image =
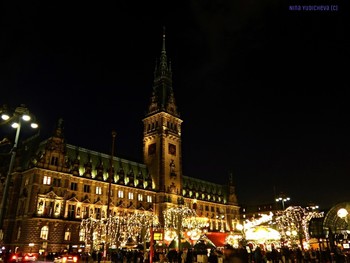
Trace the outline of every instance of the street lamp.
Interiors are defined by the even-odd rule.
[[[284,203],[291,200],[290,199],[289,197],[278,197],[277,199],[276,197],[276,202],[281,202],[282,204],[282,208],[284,211],[285,207]]]
[[[12,148],[10,152],[11,156],[10,162],[7,174],[5,181],[1,203],[0,208],[0,240],[4,239],[3,238],[3,224],[4,218],[6,211],[6,205],[9,187],[11,179],[11,176],[15,160],[17,148],[21,127],[23,122],[30,122],[31,127],[35,129],[38,128],[38,124],[35,121],[35,116],[31,115],[28,109],[25,105],[21,104],[20,106],[15,109],[11,116],[7,107],[8,106],[4,106],[0,109],[1,119],[6,123],[10,123],[13,128],[17,129],[14,143]]]

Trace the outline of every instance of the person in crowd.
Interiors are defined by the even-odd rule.
[[[254,253],[254,263],[263,263],[265,262],[264,255],[265,257],[264,252],[261,246],[259,244],[255,249],[253,255]]]
[[[224,263],[244,263],[242,259],[240,258],[239,254],[238,249],[234,249],[231,245],[228,244],[224,246]]]

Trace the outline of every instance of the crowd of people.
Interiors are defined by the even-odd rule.
[[[247,263],[350,263],[350,251],[337,246],[331,249],[327,247],[321,250],[312,248],[303,250],[298,247],[292,249],[286,246],[281,248],[277,248],[272,244],[267,249],[265,245],[261,244],[254,247],[250,244],[246,246],[240,245],[236,248],[226,244],[223,248],[218,249],[214,248],[201,250],[190,248],[184,248],[179,251],[174,248],[164,248],[155,250],[152,257],[152,262],[157,263]],[[103,258],[103,251],[93,251],[90,253],[85,252],[79,254],[79,263],[99,263],[107,261],[114,263],[150,263],[150,259],[151,255],[149,250],[135,249],[116,249],[107,254],[107,258]],[[0,262],[7,263],[11,262],[11,253],[2,253]],[[59,253],[48,253],[43,260],[48,261],[53,261]]]
[[[350,257],[343,251],[337,247],[331,250],[328,248],[321,250],[312,248],[303,250],[299,248],[292,249],[287,247],[283,247],[279,249],[276,248],[272,245],[268,251],[263,245],[259,245],[254,248],[250,246],[240,246],[236,249],[230,245],[225,245],[223,249],[216,249],[212,248],[209,252],[207,250],[203,251],[194,250],[190,248],[185,248],[179,252],[175,249],[163,250],[155,250],[152,261],[156,263],[191,263],[195,262],[200,263],[317,263],[350,263]],[[149,251],[135,250],[118,250],[110,253],[110,261],[114,263],[150,263],[150,256]],[[93,256],[91,260],[99,263],[100,259],[97,254]]]

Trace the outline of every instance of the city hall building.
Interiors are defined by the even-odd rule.
[[[116,215],[121,211],[132,212],[137,210],[153,212],[162,221],[163,213],[167,208],[183,205],[195,210],[198,216],[208,218],[207,231],[219,233],[228,232],[233,229],[233,222],[239,219],[239,209],[232,178],[227,178],[227,184],[223,185],[186,176],[182,174],[181,118],[178,112],[172,85],[172,73],[165,49],[165,35],[163,41],[160,59],[155,68],[153,89],[146,115],[142,121],[144,125],[143,138],[143,164],[103,153],[69,144],[65,140],[62,120],[58,121],[56,128],[51,137],[18,155],[18,159],[12,174],[3,227],[2,247],[25,252],[57,252],[74,247],[84,247],[85,240],[80,230],[82,219],[91,217],[97,219],[105,218],[109,215]],[[0,192],[4,189],[0,185]]]

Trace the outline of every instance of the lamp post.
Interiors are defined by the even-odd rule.
[[[6,205],[10,182],[11,180],[11,176],[13,169],[15,161],[17,149],[21,128],[23,121],[28,122],[34,119],[30,114],[28,110],[25,105],[21,104],[20,106],[15,109],[14,113],[10,116],[7,111],[9,111],[5,105],[0,111],[1,115],[1,119],[4,120],[4,123],[12,122],[11,126],[16,129],[16,134],[14,143],[12,148],[10,152],[11,153],[11,157],[7,174],[5,181],[1,203],[0,208],[0,240],[4,239],[3,238],[3,223],[6,212]],[[38,128],[38,124],[34,121],[31,121],[31,128]]]
[[[276,202],[281,202],[282,204],[282,208],[284,211],[285,208],[285,204],[284,206],[285,202],[286,202],[290,200],[290,198],[288,197],[278,197],[277,199],[276,197]]]

